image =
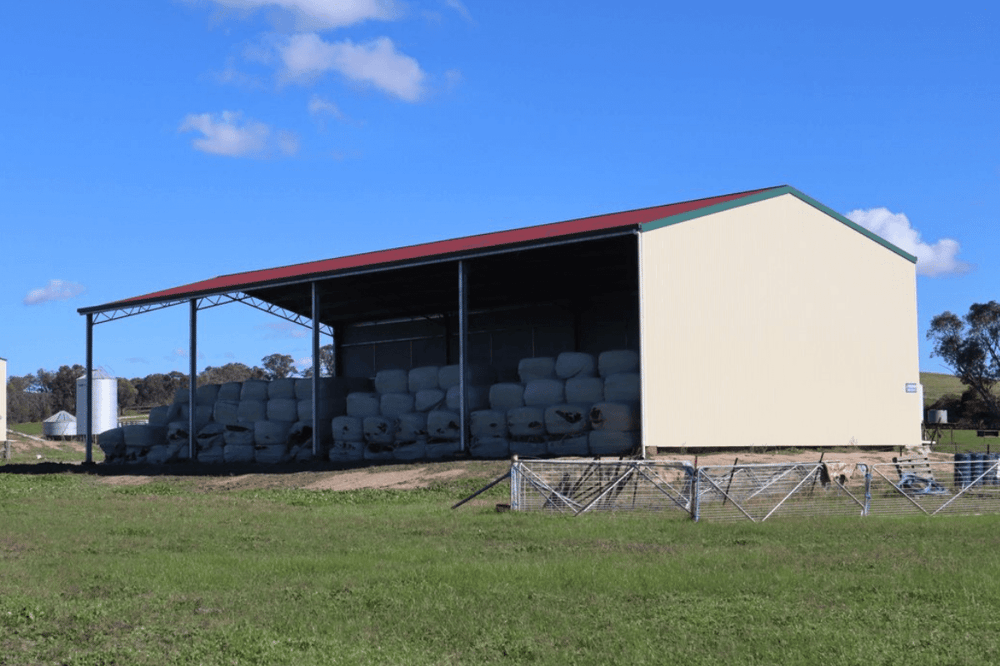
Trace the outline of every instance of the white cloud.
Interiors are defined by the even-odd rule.
[[[368,20],[378,20],[387,21],[396,19],[403,13],[400,5],[393,0],[213,0],[218,4],[225,7],[247,11],[252,11],[263,8],[272,8],[291,14],[298,29],[328,29],[349,26]]]
[[[286,155],[294,154],[298,149],[298,141],[292,133],[282,130],[273,135],[271,128],[263,123],[249,119],[241,123],[241,112],[224,111],[219,114],[188,114],[179,128],[179,132],[196,131],[204,136],[193,140],[192,145],[200,151],[212,154],[236,157],[263,157],[277,152]]]
[[[23,304],[28,305],[35,305],[51,301],[61,301],[73,298],[83,293],[87,289],[82,285],[67,281],[56,279],[51,279],[45,287],[33,289],[27,294],[23,300]]]
[[[327,100],[321,98],[317,95],[313,95],[310,100],[308,106],[309,114],[315,117],[330,116],[342,121],[345,117],[336,104]]]
[[[295,81],[306,81],[316,78],[329,71],[335,71],[354,81],[370,84],[389,94],[410,102],[418,101],[424,93],[425,74],[415,59],[398,52],[390,38],[380,37],[362,44],[356,44],[349,40],[338,42],[327,42],[315,33],[302,33],[294,35],[278,48],[284,67],[283,79]]]
[[[918,274],[933,277],[965,273],[970,270],[970,265],[956,258],[961,246],[955,239],[943,238],[932,245],[923,241],[919,232],[913,228],[906,215],[902,213],[893,213],[883,206],[865,210],[860,209],[851,211],[846,214],[847,218],[918,258],[916,269]]]
[[[448,7],[459,13],[465,20],[471,23],[475,23],[471,15],[468,10],[460,0],[444,0],[444,4]]]

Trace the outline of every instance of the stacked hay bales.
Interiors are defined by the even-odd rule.
[[[128,426],[102,434],[99,441],[108,462],[166,463],[188,458],[190,417],[194,413],[197,460],[204,463],[279,463],[312,459],[314,437],[324,458],[334,462],[434,460],[453,456],[461,452],[461,398],[458,365],[379,370],[374,379],[321,378],[318,416],[321,432],[313,433],[312,379],[253,380],[198,387],[192,407],[187,389],[178,390],[172,405],[151,410],[148,426]],[[567,351],[555,357],[523,358],[518,365],[518,382],[498,382],[495,370],[488,366],[470,365],[466,380],[466,407],[469,413],[470,454],[477,458],[536,457],[547,456],[626,455],[639,448],[640,359],[635,351],[616,350],[594,355]]]

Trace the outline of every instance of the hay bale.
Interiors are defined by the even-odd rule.
[[[397,442],[403,442],[408,443],[426,439],[428,435],[427,424],[427,414],[419,412],[401,414],[398,418],[398,427],[395,438]]]
[[[332,444],[327,454],[328,459],[332,462],[355,462],[363,459],[363,442],[359,440],[357,441],[344,441],[335,439]]]
[[[479,364],[473,364],[469,363],[467,367],[466,374],[466,383],[472,385],[488,385],[496,381],[496,372],[491,366]],[[459,365],[452,365],[444,366],[439,369],[438,380],[439,387],[444,390],[448,389],[459,384]]]
[[[555,379],[555,359],[551,357],[538,357],[521,359],[518,364],[518,375],[521,382],[526,384],[531,381],[545,379]]]
[[[190,400],[189,391],[189,387],[179,387],[175,389],[173,403],[176,404],[189,404]]]
[[[242,382],[227,382],[220,386],[216,399],[217,401],[221,400],[237,402],[241,399],[242,386]]]
[[[507,421],[508,431],[511,439],[518,438],[542,438],[545,434],[545,411],[543,407],[535,406],[526,406],[512,409],[507,411]]]
[[[591,455],[608,455],[615,456],[628,455],[637,450],[640,444],[639,432],[630,431],[595,431],[588,433],[589,449]]]
[[[639,401],[641,393],[641,382],[639,373],[628,372],[612,374],[606,377],[604,383],[604,401],[611,402],[635,402]]]
[[[312,421],[300,421],[293,424],[289,430],[288,437],[288,444],[290,449],[295,447],[306,446],[312,449],[313,432]],[[320,442],[329,439],[329,432],[325,436],[320,438]]]
[[[563,457],[587,456],[589,449],[589,437],[587,433],[575,435],[550,439],[548,443],[548,447],[547,451],[549,455]]]
[[[430,439],[445,440],[459,440],[461,432],[460,427],[460,417],[457,412],[449,410],[433,410],[427,414],[427,424],[428,436]]]
[[[496,383],[491,386],[489,392],[489,403],[491,409],[505,412],[510,409],[524,406],[524,385],[519,383]]]
[[[224,462],[229,463],[241,463],[254,462],[255,458],[255,448],[253,444],[227,444],[223,449]]]
[[[289,459],[298,462],[309,462],[317,458],[317,454],[314,454],[310,445],[304,445],[294,448],[290,448],[288,454]]]
[[[166,445],[160,445],[150,449],[146,455],[145,461],[147,464],[162,465],[176,458],[177,451]]]
[[[479,410],[470,413],[470,432],[473,438],[505,438],[508,433],[506,415],[506,411],[492,409],[490,410]]]
[[[361,442],[364,438],[363,420],[359,417],[345,416],[338,416],[333,419],[331,423],[332,436],[335,441],[348,442]]]
[[[413,395],[408,393],[387,393],[380,396],[380,416],[397,418],[400,414],[408,413],[414,411],[415,399]]]
[[[429,460],[438,460],[453,457],[461,453],[461,443],[456,441],[436,442],[428,441],[425,447],[425,458]]]
[[[161,425],[165,426],[169,422],[168,418],[170,414],[170,406],[159,406],[151,409],[149,413],[148,421],[149,425]]]
[[[267,416],[267,403],[263,400],[249,400],[240,400],[237,412],[238,421],[251,422],[251,423],[260,420],[265,420]]]
[[[195,406],[195,419],[196,431],[211,421],[213,416],[213,405],[203,405],[199,404]],[[190,417],[190,406],[187,404],[181,404],[180,409],[179,420],[188,421]]]
[[[137,453],[147,451],[154,446],[160,445],[166,443],[167,427],[163,426],[143,425],[132,425],[122,427],[124,441],[126,448],[126,455],[132,456]],[[98,436],[99,439],[105,435],[102,434]]]
[[[233,446],[244,446],[252,448],[254,444],[254,427],[253,423],[238,423],[236,424],[228,424],[225,426],[224,441],[226,448]]]
[[[283,421],[292,423],[298,420],[298,402],[293,398],[268,399],[266,410],[267,420],[278,421]]]
[[[220,400],[215,403],[213,410],[213,421],[223,424],[230,424],[239,422],[239,407],[240,403],[236,401],[224,401]]]
[[[367,462],[390,462],[394,460],[395,450],[393,445],[386,445],[366,443],[362,451],[363,455],[363,459]]]
[[[199,452],[209,449],[213,447],[222,447],[224,443],[225,424],[214,422],[208,424],[197,432],[196,439],[196,447]],[[199,461],[201,457],[199,453]]]
[[[598,356],[598,368],[599,374],[603,379],[614,374],[630,372],[639,372],[640,367],[639,362],[639,356],[638,352],[630,350],[612,350],[603,352]]]
[[[639,429],[638,406],[634,403],[619,403],[603,402],[594,404],[591,408],[589,418],[591,426],[594,430],[615,431],[633,431]]]
[[[590,406],[586,404],[560,404],[547,407],[544,414],[545,428],[546,432],[551,435],[564,435],[579,434],[585,432],[589,426],[589,418]]]
[[[212,406],[217,401],[220,388],[220,385],[216,384],[210,384],[196,387],[196,404]]]
[[[590,354],[579,352],[563,352],[556,357],[555,370],[556,377],[564,380],[572,378],[594,377],[596,373],[596,360],[594,356]]]
[[[398,420],[390,417],[376,416],[372,416],[363,418],[363,425],[364,439],[367,444],[379,445],[381,447],[391,445],[395,440],[398,427]],[[381,450],[380,447],[375,450]]]
[[[435,389],[440,388],[439,381],[440,366],[424,366],[411,369],[408,374],[408,391],[415,394],[422,390]]]
[[[473,410],[485,409],[489,404],[489,388],[481,386],[467,386],[467,399],[468,409]],[[453,386],[447,390],[446,401],[447,408],[456,411],[460,409],[460,386]]]
[[[224,447],[220,445],[217,445],[198,452],[197,457],[198,463],[209,464],[220,464],[225,461],[224,452]]]
[[[165,441],[169,443],[178,442],[183,442],[185,443],[189,441],[189,422],[185,420],[172,422],[166,427]]]
[[[510,439],[510,455],[517,455],[522,458],[536,458],[545,456],[547,453],[547,444],[544,439],[528,440],[518,440]]]
[[[296,395],[296,379],[292,378],[282,378],[273,380],[267,383],[267,396],[268,400],[283,399],[295,399]]]
[[[420,412],[425,412],[440,408],[444,406],[446,402],[446,392],[438,388],[424,389],[417,392],[414,397],[414,410]]]
[[[373,416],[378,416],[380,412],[380,397],[378,393],[368,392],[351,392],[346,397],[346,415],[362,418]]]
[[[389,369],[378,371],[375,378],[375,391],[380,394],[403,393],[408,393],[408,371],[400,369]]]
[[[578,377],[565,380],[565,395],[567,403],[582,404],[593,404],[604,400],[604,380],[599,377]]]
[[[254,445],[261,446],[286,445],[292,422],[277,420],[262,420],[254,423]]]
[[[241,388],[240,401],[247,400],[266,401],[268,396],[268,382],[261,380],[252,380],[244,381]]]
[[[565,402],[565,384],[563,380],[553,379],[538,379],[527,382],[524,392],[524,402],[525,406],[540,406],[544,407],[555,404],[560,404]]]
[[[500,459],[509,457],[510,453],[510,442],[506,437],[496,436],[484,436],[482,437],[473,437],[470,446],[470,452],[473,457],[478,458],[485,458]]]
[[[427,442],[426,438],[422,438],[412,441],[399,443],[393,453],[394,459],[398,461],[412,461],[425,459]]]
[[[254,458],[257,463],[266,464],[277,464],[289,461],[288,448],[283,444],[280,445],[271,445],[255,446]]]
[[[106,462],[113,462],[125,456],[126,452],[125,436],[123,427],[118,427],[99,434],[97,437],[99,448],[103,451]]]

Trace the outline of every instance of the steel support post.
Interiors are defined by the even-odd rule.
[[[312,359],[313,363],[312,382],[312,450],[314,458],[319,455],[319,441],[320,433],[319,424],[320,382],[320,330],[319,326],[320,308],[320,299],[317,281],[312,281],[311,286],[312,300],[311,304],[312,326]]]
[[[640,362],[640,415],[650,414],[650,406],[645,403],[645,375],[642,364],[645,357],[643,346],[644,342],[642,333],[643,313],[644,302],[643,295],[642,258],[642,234],[636,230],[635,234],[637,251],[638,307],[639,312],[638,333],[639,358]],[[647,457],[647,429],[644,422],[646,416],[642,416],[640,423],[640,456],[644,461]]]
[[[469,419],[467,393],[468,347],[468,302],[467,263],[461,259],[458,263],[458,288],[459,348],[459,401],[461,440],[461,449],[464,453],[469,451],[468,432]]]
[[[90,465],[93,461],[92,452],[93,436],[92,432],[93,428],[92,410],[93,380],[93,314],[89,312],[86,316],[86,383],[87,400],[85,431],[86,441],[86,451],[85,462]]]
[[[189,416],[188,422],[189,430],[189,460],[193,462],[197,459],[195,447],[197,402],[196,397],[197,365],[197,299],[191,298],[189,302],[190,321],[189,326]]]

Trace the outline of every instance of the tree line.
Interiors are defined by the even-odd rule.
[[[43,369],[26,375],[9,377],[7,383],[7,417],[9,424],[41,421],[60,411],[76,414],[76,391],[77,379],[86,375],[86,368],[78,364],[61,366],[56,372]],[[168,373],[155,373],[142,377],[117,379],[118,408],[120,415],[127,410],[143,410],[172,403],[177,390],[189,388],[189,375],[176,371]],[[292,377],[312,377],[312,367],[299,371],[292,357],[284,354],[272,354],[262,358],[260,367],[236,362],[217,367],[208,366],[197,375],[197,386],[246,381],[252,379],[271,380]],[[332,376],[334,367],[334,352],[331,344],[320,349],[321,375]]]

